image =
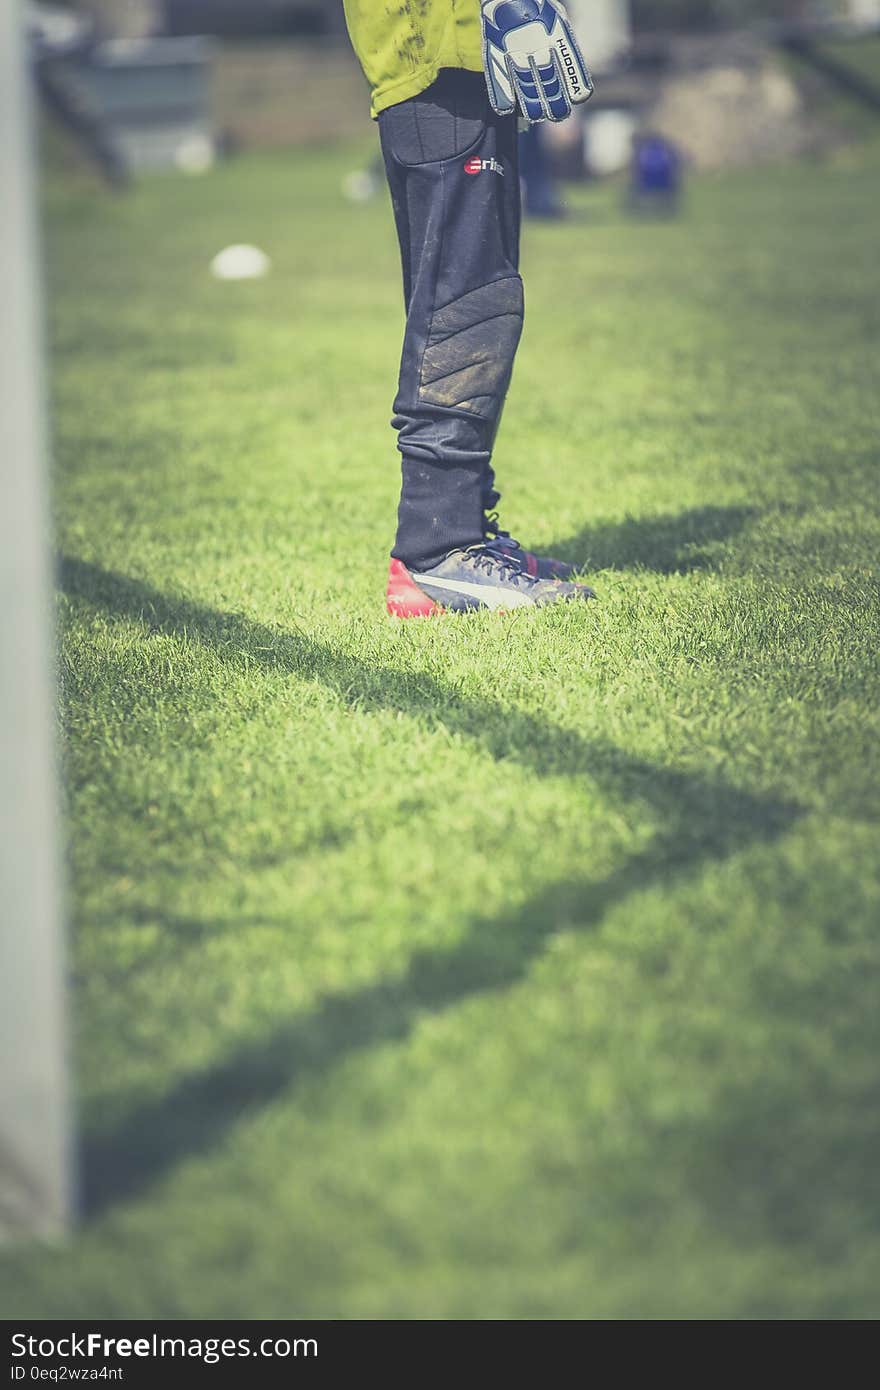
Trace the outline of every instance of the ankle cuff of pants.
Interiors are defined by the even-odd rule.
[[[483,468],[481,464],[451,463],[403,456],[402,461],[402,486],[398,514],[398,531],[392,554],[409,568],[430,568],[452,551],[480,543],[483,538]]]

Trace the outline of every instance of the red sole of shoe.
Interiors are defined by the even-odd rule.
[[[399,560],[391,559],[386,594],[386,608],[389,615],[398,618],[430,617],[442,614],[445,610],[431,599],[415,584],[405,566]]]

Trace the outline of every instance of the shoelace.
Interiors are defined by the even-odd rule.
[[[520,542],[514,539],[508,531],[502,529],[498,512],[494,511],[485,514],[484,521],[484,530],[486,534],[492,536],[497,540],[502,540],[516,548],[521,548]]]
[[[526,587],[534,586],[538,581],[523,570],[517,562],[506,551],[494,548],[491,542],[471,547],[463,552],[473,559],[475,568],[484,568],[488,572],[501,571],[503,577],[518,585]]]
[[[519,550],[524,549],[520,542],[513,538],[509,531],[503,531],[498,512],[487,512],[482,523],[485,533],[498,541],[502,541],[513,550]]]

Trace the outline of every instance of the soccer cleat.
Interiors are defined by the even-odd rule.
[[[490,545],[478,545],[463,551],[453,551],[437,565],[425,571],[410,570],[399,560],[391,559],[386,597],[387,610],[392,616],[404,618],[429,616],[447,611],[468,611],[482,609],[507,612],[515,608],[546,605],[555,602],[585,599],[592,596],[591,591],[575,584],[540,579],[530,574],[503,550]]]
[[[526,549],[507,532],[501,529],[497,511],[485,514],[484,523],[484,532],[487,543],[494,549],[501,550],[533,577],[544,580],[569,581],[576,572],[576,567],[566,562],[550,557],[540,556]],[[595,597],[594,591],[583,586],[577,586],[585,590],[586,596]]]

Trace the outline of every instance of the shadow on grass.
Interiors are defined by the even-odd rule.
[[[350,1053],[406,1035],[422,1013],[441,1011],[474,994],[505,988],[523,977],[550,937],[559,930],[594,928],[608,911],[641,890],[685,876],[703,862],[727,858],[756,839],[766,842],[784,832],[799,814],[797,806],[748,794],[723,781],[640,760],[615,747],[549,723],[532,714],[458,696],[426,674],[362,667],[356,660],[303,636],[279,633],[244,618],[166,596],[144,584],[70,558],[61,562],[60,578],[67,593],[114,614],[204,645],[237,667],[254,663],[324,683],[357,708],[393,708],[466,736],[498,759],[510,758],[534,770],[586,776],[615,798],[646,803],[664,827],[649,845],[599,881],[586,876],[548,888],[517,911],[475,920],[455,947],[416,953],[404,977],[330,998],[312,1012],[181,1082],[171,1093],[136,1110],[111,1131],[88,1138],[83,1163],[86,1211],[94,1213],[141,1190],[184,1158],[211,1148],[247,1111],[266,1104],[301,1079],[321,1074]],[[199,923],[187,918],[186,931],[198,933]]]
[[[424,724],[439,726],[472,739],[497,759],[510,758],[540,773],[590,771],[590,747],[576,731],[557,727],[527,712],[462,697],[425,672],[400,670],[373,663],[369,666],[319,640],[297,632],[281,631],[237,614],[215,610],[182,597],[170,597],[140,581],[76,559],[62,558],[59,565],[59,584],[67,595],[114,616],[140,623],[147,629],[199,644],[233,668],[245,671],[253,666],[315,682],[336,693],[347,704],[360,710],[393,709],[419,715]]]
[[[702,860],[728,857],[757,837],[765,843],[782,833],[796,819],[796,808],[748,796],[724,785],[670,773],[628,760],[622,766],[619,757],[613,761],[628,781],[651,782],[655,802],[669,810],[669,826],[646,850],[631,857],[599,882],[585,878],[552,886],[515,912],[474,919],[460,944],[448,949],[416,953],[404,977],[329,998],[314,1011],[283,1026],[264,1040],[241,1047],[214,1065],[185,1079],[165,1097],[139,1108],[109,1133],[94,1135],[86,1142],[83,1161],[85,1210],[90,1216],[139,1192],[187,1157],[208,1151],[248,1113],[268,1104],[303,1080],[322,1075],[338,1061],[364,1049],[405,1037],[423,1015],[443,1011],[474,995],[505,988],[520,980],[551,937],[560,931],[596,928],[608,911],[638,892],[690,873]],[[607,750],[596,750],[602,778],[614,782]]]
[[[606,522],[586,527],[576,536],[541,547],[547,552],[587,570],[627,570],[640,567],[664,574],[683,573],[714,568],[712,548],[739,534],[758,513],[756,508],[709,506],[672,514],[626,519],[620,522]]]

